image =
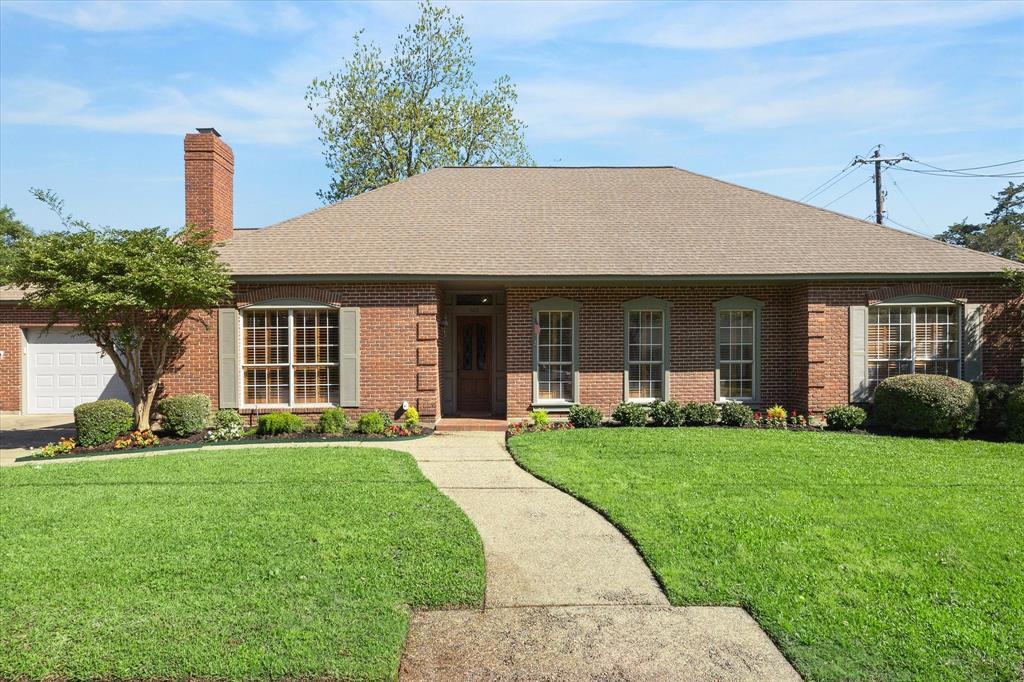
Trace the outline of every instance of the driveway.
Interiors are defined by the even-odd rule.
[[[73,416],[68,414],[52,415],[14,415],[2,414],[0,418],[0,466],[11,465],[18,458],[29,454],[29,448],[41,446],[65,436],[74,437]]]

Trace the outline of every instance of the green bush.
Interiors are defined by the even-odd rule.
[[[1006,414],[1007,436],[1011,441],[1020,442],[1024,442],[1024,385],[1014,388],[1010,393],[1007,401]]]
[[[160,423],[162,429],[172,435],[180,437],[186,437],[197,433],[206,427],[210,418],[211,408],[211,402],[208,396],[201,394],[173,396],[160,400],[157,407],[161,416]]]
[[[726,402],[721,405],[720,410],[720,420],[723,425],[738,427],[744,427],[753,424],[753,410],[746,404],[735,402]]]
[[[989,381],[981,381],[973,384],[979,403],[979,417],[976,431],[989,434],[996,434],[1005,433],[1007,426],[1007,404],[1011,391],[1011,387],[1004,383]]]
[[[851,431],[863,425],[867,418],[867,414],[865,410],[859,407],[851,405],[841,404],[829,408],[824,414],[826,420],[827,428],[831,430]]]
[[[212,428],[207,438],[212,441],[235,440],[241,438],[244,434],[244,421],[240,414],[235,410],[231,409],[220,409],[214,414]]]
[[[704,403],[690,402],[682,407],[684,421],[686,425],[695,426],[701,426],[712,425],[718,422],[720,418],[720,411],[718,405],[711,403]]]
[[[118,436],[132,430],[134,422],[134,412],[132,407],[125,401],[114,399],[96,401],[79,405],[74,410],[74,417],[76,432],[76,440],[79,445],[90,447],[113,441]]]
[[[539,427],[543,427],[548,425],[550,421],[547,411],[542,409],[538,409],[530,412],[530,416],[535,426]]]
[[[384,416],[380,411],[372,411],[362,415],[358,421],[357,430],[364,434],[380,434],[384,432],[386,426]]]
[[[955,378],[938,375],[915,374],[894,376],[882,381],[876,389],[874,399],[874,418],[878,424],[898,432],[913,433],[922,433],[934,436],[963,436],[974,429],[979,413],[978,400],[973,386],[969,383]]]
[[[418,425],[420,421],[420,416],[417,409],[414,407],[409,407],[405,412],[405,424],[407,428],[412,428]]]
[[[568,418],[570,423],[576,428],[595,428],[600,426],[603,420],[603,414],[596,407],[589,405],[574,405],[569,409]]]
[[[680,426],[684,424],[685,419],[683,407],[676,401],[668,400],[670,401],[657,401],[650,406],[649,415],[654,426],[673,427]]]
[[[271,435],[300,433],[305,430],[305,424],[301,418],[289,412],[278,412],[262,415],[258,419],[257,433],[261,435]]]
[[[648,417],[647,411],[642,404],[631,402],[622,402],[612,411],[612,419],[617,423],[623,426],[646,426]]]
[[[327,408],[321,414],[317,426],[317,432],[327,434],[339,434],[347,431],[349,425],[347,415],[343,409],[337,408]]]

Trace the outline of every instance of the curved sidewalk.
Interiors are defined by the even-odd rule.
[[[503,433],[460,432],[442,433],[397,447],[414,455],[425,475],[462,507],[476,525],[483,540],[488,568],[484,610],[422,611],[413,614],[400,671],[403,680],[619,679],[793,680],[799,676],[751,617],[741,609],[728,607],[671,607],[637,551],[613,526],[590,508],[518,468],[505,449]],[[387,442],[366,445],[388,447]]]

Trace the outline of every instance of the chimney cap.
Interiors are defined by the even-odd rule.
[[[217,137],[221,137],[220,133],[213,127],[199,127],[195,129],[201,134],[211,134]]]

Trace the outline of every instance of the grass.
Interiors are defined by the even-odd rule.
[[[0,469],[0,679],[394,679],[408,624],[408,608],[482,604],[484,586],[482,541],[466,516],[422,476],[410,455],[376,448],[306,447],[175,453],[149,458]]]
[[[994,679],[1019,680],[1024,673],[1024,446],[1008,444],[736,429],[637,429],[619,428],[527,434],[510,439],[510,448],[519,464],[600,510],[631,537],[675,604],[741,605],[748,609],[803,675],[814,680]]]

